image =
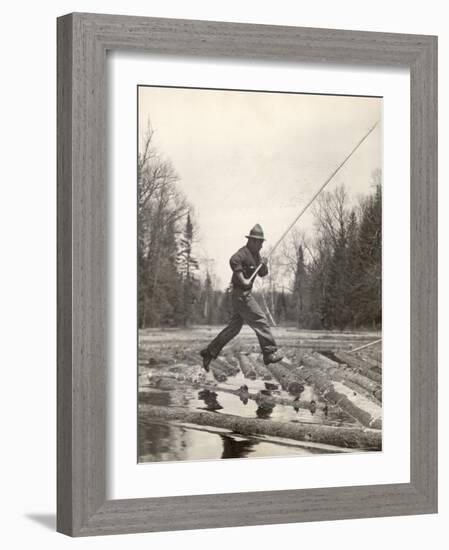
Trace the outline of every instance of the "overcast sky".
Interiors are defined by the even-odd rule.
[[[139,87],[139,130],[142,138],[149,118],[155,131],[154,144],[161,154],[172,161],[180,178],[180,187],[194,208],[199,231],[198,256],[211,258],[213,270],[224,288],[230,280],[229,257],[247,241],[244,237],[255,223],[262,224],[267,240],[265,246],[273,244],[313,194],[376,121],[382,117],[382,100],[378,98],[298,94],[147,87]],[[343,182],[352,198],[371,192],[372,171],[382,166],[381,124],[379,125],[352,157],[326,189],[330,191]],[[309,213],[298,222],[298,229],[313,232],[312,218]]]

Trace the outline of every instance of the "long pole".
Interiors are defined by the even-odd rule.
[[[348,353],[353,353],[364,349],[381,342],[382,340],[383,339],[379,339],[374,341],[359,347],[349,351]]]
[[[345,158],[329,176],[323,184],[304,207],[287,228],[269,252],[268,257],[270,257],[292,228],[311,205],[317,197],[351,157],[355,152],[373,131],[378,124],[379,121],[376,122]],[[261,262],[249,279],[253,281],[263,264]]]

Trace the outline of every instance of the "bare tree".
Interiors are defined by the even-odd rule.
[[[350,213],[347,194],[344,185],[342,185],[336,188],[334,192],[324,192],[318,196],[317,200],[313,208],[313,212],[315,217],[315,225],[319,238],[326,240],[335,248],[339,243],[346,238],[346,230]]]
[[[163,158],[158,152],[154,144],[155,132],[149,120],[147,129],[140,144],[138,159],[138,247],[140,307],[139,316],[141,325],[145,326],[147,322],[147,312],[151,311],[156,316],[158,311],[156,301],[162,299],[157,290],[160,283],[161,271],[168,269],[173,279],[173,271],[169,265],[175,266],[176,254],[176,234],[178,230],[177,223],[185,214],[188,208],[187,201],[178,188],[179,177],[170,160]]]

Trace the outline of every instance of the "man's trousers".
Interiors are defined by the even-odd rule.
[[[245,322],[255,331],[263,354],[267,355],[276,351],[277,347],[266,318],[263,312],[252,295],[250,291],[237,288],[232,289],[232,304],[233,314],[229,323],[214,339],[207,348],[208,353],[214,358],[218,356],[223,347],[233,338],[238,335],[242,327]]]

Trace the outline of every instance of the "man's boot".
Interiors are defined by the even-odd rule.
[[[267,365],[271,363],[275,363],[280,362],[283,358],[284,357],[277,352],[273,352],[268,354],[264,354],[263,359],[264,364]]]
[[[207,349],[204,349],[200,351],[200,355],[202,356],[203,360],[203,367],[207,373],[210,369],[209,366],[213,358],[210,354]]]

